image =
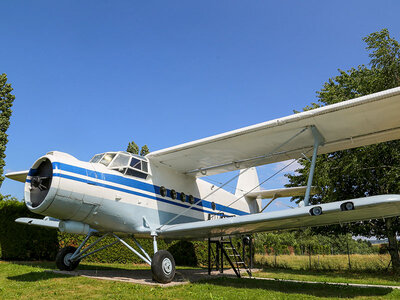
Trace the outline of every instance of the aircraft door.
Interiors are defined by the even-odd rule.
[[[97,172],[93,164],[89,164],[86,168],[86,173],[85,186],[84,190],[82,194],[82,204],[78,212],[74,216],[74,220],[80,221],[84,221],[93,214],[102,203],[103,199],[99,184],[99,179],[101,179],[101,172]]]
[[[101,180],[104,180],[104,176],[102,172],[99,172],[96,168],[95,164],[89,164],[91,165],[91,169],[86,169],[87,175],[87,182],[88,186],[84,196],[83,199],[83,203],[99,206],[102,204],[103,200],[103,196]]]

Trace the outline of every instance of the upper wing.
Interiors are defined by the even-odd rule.
[[[311,130],[306,130],[300,134],[301,130],[314,125],[325,139],[325,144],[319,148],[319,154],[332,152],[396,139],[400,139],[400,119],[398,115],[400,108],[400,87],[381,92],[281,118],[187,143],[153,152],[146,156],[152,161],[161,163],[183,173],[200,177],[206,175],[211,175],[244,168],[298,158],[303,154],[309,154],[314,142]],[[286,141],[290,141],[281,147]]]
[[[345,223],[348,222],[391,217],[400,215],[400,195],[382,195],[336,202],[272,212],[225,218],[221,219],[162,226],[158,235],[168,238],[181,238],[192,239],[230,235],[252,233],[279,230],[296,229],[306,227]],[[342,211],[343,206],[341,205],[347,202],[352,202],[354,205],[354,210]],[[322,210],[322,214],[317,216],[310,214],[310,210],[318,205]]]
[[[10,179],[25,183],[27,175],[28,175],[29,171],[30,170],[26,170],[24,171],[12,172],[5,174],[6,177]]]

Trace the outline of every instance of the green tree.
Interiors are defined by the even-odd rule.
[[[127,147],[127,150],[126,151],[133,154],[139,154],[139,148],[135,142],[133,140],[131,143],[130,141]]]
[[[318,156],[313,185],[319,186],[320,193],[312,197],[311,203],[315,204],[342,200],[360,197],[391,193],[400,193],[400,140],[388,142]],[[362,65],[347,71],[339,70],[339,75],[328,80],[317,94],[318,103],[314,103],[303,110],[307,110],[322,106],[339,102],[365,95],[400,86],[400,45],[395,39],[391,38],[387,28],[369,35],[363,39],[367,45],[366,49],[370,52],[370,67]],[[350,226],[332,226],[317,228],[316,232],[333,233],[337,234],[350,232],[354,235],[376,236],[380,238],[388,237],[389,243],[388,249],[392,260],[393,271],[400,272],[400,261],[396,236],[400,226],[397,218],[388,218],[384,220],[375,220],[355,223]],[[304,159],[300,161],[303,168],[299,169],[297,175],[286,175],[290,182],[287,186],[297,186],[306,184],[310,163]],[[299,201],[302,199],[298,197],[291,200]]]
[[[0,135],[0,187],[4,179],[3,173],[3,169],[5,165],[5,156],[6,145],[8,141],[8,136],[6,133],[9,127],[10,123],[10,119],[12,112],[11,108],[14,100],[15,96],[11,94],[13,89],[10,83],[7,83],[7,75],[3,73],[0,76],[0,130],[1,128]]]
[[[149,146],[145,145],[143,146],[142,147],[140,153],[141,156],[145,156],[146,155],[150,152],[148,147]]]
[[[135,154],[139,154],[139,146],[133,141],[128,144],[127,149],[126,151]],[[143,156],[147,155],[150,152],[148,147],[147,145],[143,145],[140,151],[140,155]]]

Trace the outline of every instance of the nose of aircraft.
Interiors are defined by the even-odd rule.
[[[33,208],[39,206],[43,202],[49,191],[51,185],[53,174],[53,169],[52,164],[50,160],[45,158],[41,161],[40,161],[38,166],[35,166],[30,169],[28,176],[30,176],[29,194],[30,201]]]

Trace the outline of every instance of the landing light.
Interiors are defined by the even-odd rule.
[[[312,207],[314,208],[310,209],[310,214],[316,216],[321,215],[322,213],[322,208],[319,206],[315,206],[317,207]]]
[[[353,202],[346,202],[342,204],[341,205],[341,210],[344,211],[354,210],[354,206]]]

